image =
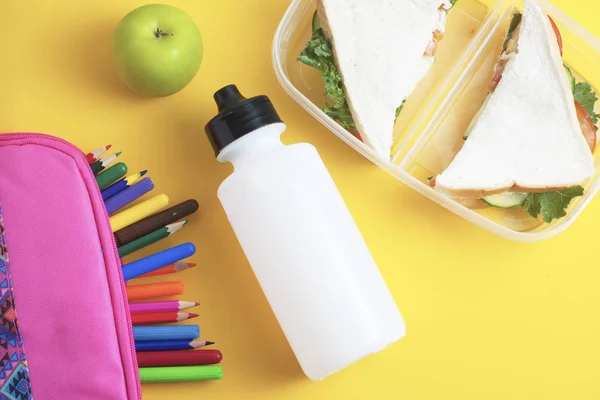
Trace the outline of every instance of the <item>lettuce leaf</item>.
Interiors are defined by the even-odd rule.
[[[585,108],[594,124],[597,125],[600,115],[595,113],[595,103],[599,100],[596,94],[589,83],[585,82],[575,84],[574,95],[575,100]]]
[[[584,188],[580,186],[574,187],[558,191],[543,193],[529,193],[523,205],[525,209],[532,217],[536,218],[541,214],[545,222],[550,223],[552,220],[561,218],[566,216],[566,209],[574,198],[582,196],[584,193]]]
[[[520,13],[515,13],[512,17],[507,35],[503,44],[503,52],[506,52],[509,43],[512,37],[514,32],[521,22],[522,18],[522,14]]]
[[[321,72],[323,80],[325,84],[325,91],[324,96],[330,100],[326,104],[323,110],[326,114],[336,121],[344,128],[351,131],[356,131],[356,126],[349,108],[345,94],[342,85],[342,78],[335,65],[331,44],[324,34],[323,29],[319,28],[313,32],[311,40],[307,44],[305,48],[298,57],[298,61],[315,68]]]
[[[396,109],[395,114],[395,120],[397,120],[404,107],[406,100],[407,99],[405,99],[400,106]]]

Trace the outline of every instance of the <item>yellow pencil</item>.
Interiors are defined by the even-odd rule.
[[[169,205],[169,198],[164,194],[160,194],[132,207],[125,210],[117,214],[110,218],[111,229],[115,232],[128,226],[149,216],[165,207]]]
[[[147,170],[146,170],[139,172],[140,173],[130,175],[123,179],[127,182],[128,186],[130,186],[134,184],[142,178],[147,172]]]
[[[134,174],[128,176],[115,183],[102,191],[103,200],[106,200],[111,197],[130,187],[142,178],[147,172],[147,169],[138,173]]]

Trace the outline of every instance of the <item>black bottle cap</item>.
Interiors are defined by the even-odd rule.
[[[257,129],[272,124],[282,122],[270,100],[267,96],[258,96],[247,99],[241,94],[235,85],[228,85],[216,92],[213,96],[219,110],[219,114],[209,121],[205,128],[205,131],[211,143],[216,155],[218,155],[222,149],[236,140]]]

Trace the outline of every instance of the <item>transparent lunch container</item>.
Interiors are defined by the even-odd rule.
[[[507,210],[490,208],[476,209],[458,200],[449,198],[430,187],[426,179],[443,171],[463,144],[463,135],[485,99],[495,66],[501,51],[513,10],[523,8],[523,0],[459,0],[449,14],[447,29],[436,55],[436,63],[407,100],[395,127],[391,160],[380,159],[369,147],[339,125],[321,110],[325,103],[323,82],[318,71],[296,60],[311,35],[311,22],[316,6],[316,0],[293,0],[282,20],[274,37],[272,53],[275,72],[285,91],[307,111],[346,143],[377,165],[410,187],[449,210],[481,227],[510,240],[525,242],[545,240],[565,230],[581,213],[600,187],[600,176],[598,167],[593,177],[585,185],[585,195],[572,201],[565,217],[548,224],[541,219],[533,219],[522,208]],[[587,81],[597,91],[600,83],[600,41],[554,5],[545,0],[538,0],[558,26],[563,40],[563,60],[573,71],[578,81]],[[596,166],[598,162],[599,148],[596,152]]]

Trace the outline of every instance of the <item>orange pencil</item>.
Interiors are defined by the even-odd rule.
[[[132,323],[134,325],[148,325],[179,322],[197,317],[198,317],[198,314],[189,313],[185,312],[156,312],[152,313],[135,313],[131,315]]]
[[[125,287],[129,301],[169,296],[180,295],[184,293],[184,286],[182,282],[178,281],[167,282],[139,285],[133,285]]]
[[[150,272],[142,275],[137,278],[149,277],[170,274],[175,273],[197,266],[193,263],[186,263],[181,261],[174,263]]]

